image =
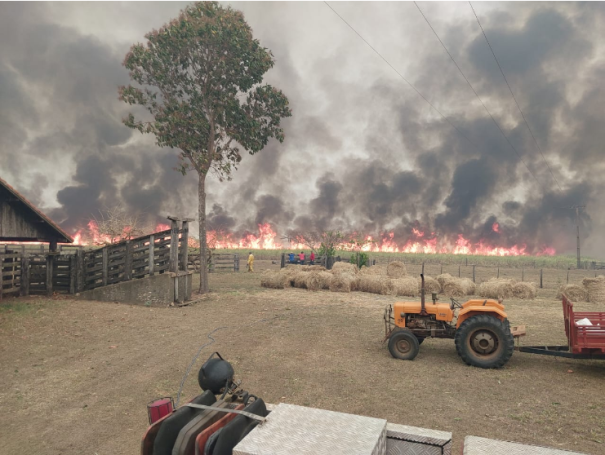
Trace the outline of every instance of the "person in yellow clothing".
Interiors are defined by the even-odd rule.
[[[247,263],[248,265],[248,272],[254,272],[253,268],[254,264],[254,257],[252,253],[250,251]]]

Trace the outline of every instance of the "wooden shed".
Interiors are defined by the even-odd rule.
[[[57,243],[73,243],[73,239],[18,192],[5,181],[0,178],[0,242],[6,241],[11,242],[42,242],[49,243],[51,252],[56,250]]]

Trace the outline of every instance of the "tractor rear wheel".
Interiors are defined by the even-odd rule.
[[[455,336],[455,343],[458,354],[466,364],[482,368],[500,368],[511,358],[514,348],[514,339],[510,331],[509,325],[494,316],[488,315],[479,315],[471,317],[464,321],[456,331]]]
[[[419,351],[419,341],[412,331],[408,329],[400,329],[393,332],[389,339],[388,346],[389,351],[394,358],[405,360],[413,360],[417,355]]]

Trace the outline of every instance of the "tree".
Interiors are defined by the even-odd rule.
[[[141,214],[132,212],[123,206],[114,206],[116,207],[107,208],[103,210],[99,210],[99,217],[93,215],[94,219],[89,222],[89,228],[93,234],[93,243],[100,245],[107,245],[116,243],[136,237],[144,234],[145,230],[153,231],[141,222]]]
[[[334,257],[336,255],[336,251],[342,246],[344,237],[340,231],[330,230],[328,231],[313,231],[297,232],[292,234],[287,238],[291,242],[301,244],[306,246],[320,256]]]
[[[147,44],[136,44],[132,46],[123,63],[138,86],[124,86],[119,89],[120,99],[128,104],[143,106],[154,119],[150,121],[136,120],[132,113],[123,121],[127,126],[141,132],[154,134],[158,146],[180,149],[178,170],[184,175],[193,168],[198,175],[200,255],[206,257],[205,201],[206,197],[205,181],[209,172],[215,172],[220,181],[229,178],[242,159],[241,152],[246,151],[252,155],[260,151],[272,137],[283,143],[284,134],[280,124],[282,118],[291,116],[287,98],[281,91],[269,85],[261,85],[264,75],[274,64],[273,54],[253,38],[251,29],[245,21],[242,13],[214,2],[199,2],[187,7],[174,19],[159,29],[146,34]],[[208,292],[207,269],[202,266],[200,274],[200,293]]]

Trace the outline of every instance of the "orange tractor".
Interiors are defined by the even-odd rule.
[[[385,322],[385,337],[384,341],[388,341],[388,350],[394,358],[405,360],[411,360],[415,358],[424,339],[428,337],[454,339],[458,355],[469,365],[482,368],[500,368],[511,358],[514,348],[514,336],[524,335],[524,331],[512,332],[503,306],[500,301],[488,299],[474,299],[462,304],[453,299],[448,303],[437,302],[437,294],[432,294],[432,304],[425,304],[424,277],[421,274],[421,302],[397,302],[386,307],[384,316]]]

